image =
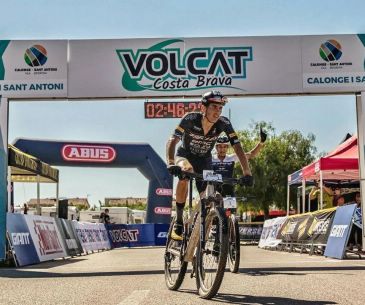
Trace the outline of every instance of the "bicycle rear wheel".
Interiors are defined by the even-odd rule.
[[[210,299],[215,296],[219,289],[224,276],[227,258],[228,246],[227,219],[220,209],[214,209],[209,212],[206,218],[205,229],[205,238],[206,240],[205,249],[202,249],[200,241],[199,241],[196,259],[196,281],[199,294],[203,299]]]
[[[229,235],[228,257],[228,262],[230,271],[233,273],[237,273],[239,268],[240,260],[240,242],[239,229],[238,222],[235,217],[235,215],[231,215],[228,219]]]
[[[171,238],[171,232],[175,223],[175,219],[172,220],[168,233],[167,238],[166,248],[164,258],[164,264],[165,282],[168,289],[173,290],[177,290],[181,285],[184,279],[187,269],[188,263],[184,261],[182,255],[185,241],[176,241]]]

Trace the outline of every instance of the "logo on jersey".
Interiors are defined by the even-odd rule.
[[[252,61],[252,47],[244,46],[232,46],[204,47],[185,49],[186,46],[184,41],[180,39],[169,39],[156,44],[146,49],[117,49],[116,51],[124,70],[122,77],[122,84],[123,88],[129,91],[142,91],[146,90],[159,91],[180,91],[213,88],[231,88],[240,90],[238,83],[235,87],[235,80],[246,79],[246,66],[248,61]]]
[[[108,163],[113,161],[116,157],[116,153],[115,149],[109,146],[91,145],[68,144],[63,146],[61,153],[64,160],[72,162],[85,162]]]

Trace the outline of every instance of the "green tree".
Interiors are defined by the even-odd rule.
[[[275,206],[282,209],[286,209],[287,185],[287,179],[288,175],[300,169],[314,160],[316,151],[314,144],[315,137],[313,134],[303,135],[298,131],[294,130],[284,131],[278,135],[271,123],[261,122],[253,122],[249,129],[238,132],[239,138],[245,150],[248,151],[252,149],[259,140],[259,133],[260,125],[268,134],[268,138],[262,151],[254,158],[249,161],[252,172],[255,182],[254,187],[250,188],[246,187],[238,187],[236,192],[238,197],[244,197],[248,198],[247,209],[252,210],[263,210],[265,215],[265,219],[268,218],[270,206]],[[242,176],[240,164],[236,164],[235,173],[236,176]],[[291,198],[296,198],[292,195]]]

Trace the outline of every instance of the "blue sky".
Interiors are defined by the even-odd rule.
[[[362,1],[226,1],[97,1],[78,1],[62,0],[46,1],[34,0],[30,6],[23,1],[0,1],[2,12],[0,22],[0,39],[91,39],[114,38],[182,37],[301,35],[365,33],[365,20],[363,16],[365,5]],[[102,101],[46,101],[12,102],[10,106],[9,125],[9,143],[18,137],[40,138],[45,139],[114,142],[148,142],[164,158],[165,142],[178,121],[174,119],[158,120],[144,120],[143,115],[143,100]],[[233,124],[236,130],[247,128],[251,121],[271,121],[278,132],[290,129],[300,130],[304,134],[315,133],[318,151],[328,151],[335,147],[347,132],[356,133],[355,97],[342,95],[338,96],[299,96],[233,99],[224,113],[231,109]],[[94,204],[106,197],[146,196],[148,183],[138,171],[133,169],[109,169],[61,168],[60,197],[87,197]],[[36,186],[18,183],[15,188],[15,203],[19,204],[36,196]],[[41,197],[55,196],[55,186],[42,184]]]

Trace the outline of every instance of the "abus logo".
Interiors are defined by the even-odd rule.
[[[171,214],[171,208],[165,207],[155,207],[154,210],[155,213],[158,214],[168,215]]]
[[[156,190],[156,194],[160,196],[172,196],[172,189],[169,189],[159,188],[157,189]]]
[[[101,162],[106,163],[111,162],[115,159],[116,155],[115,149],[109,146],[89,145],[68,144],[63,146],[62,151],[62,156],[64,160],[78,162]]]

